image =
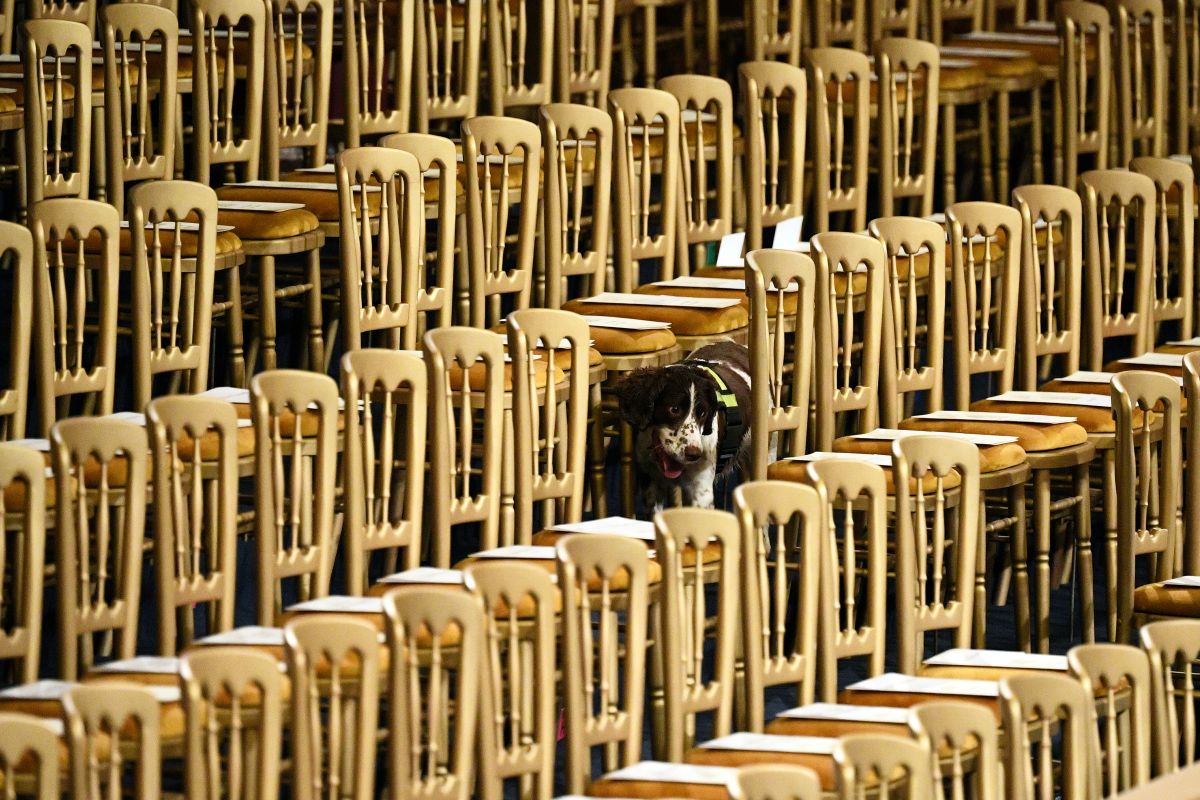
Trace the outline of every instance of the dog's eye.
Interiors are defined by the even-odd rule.
[[[676,405],[671,405],[668,410],[672,416],[677,416],[681,414],[682,410],[680,406]]]

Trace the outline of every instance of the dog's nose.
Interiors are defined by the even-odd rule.
[[[689,462],[694,462],[698,460],[702,457],[703,453],[700,447],[692,445],[685,447],[684,453],[685,459]]]

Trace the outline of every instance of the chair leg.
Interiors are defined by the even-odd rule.
[[[1035,475],[1035,494],[1034,503],[1036,548],[1035,553],[1036,597],[1036,612],[1038,637],[1037,646],[1037,653],[1047,653],[1049,649],[1049,613],[1050,575],[1049,554],[1051,543],[1051,477],[1049,471],[1039,470]]]
[[[1077,556],[1076,560],[1080,601],[1080,614],[1083,628],[1082,633],[1084,643],[1095,642],[1094,585],[1091,528],[1090,484],[1087,464],[1076,467],[1073,481],[1074,489],[1079,501],[1076,507],[1076,518],[1075,523]]]
[[[244,345],[244,326],[240,272],[240,266],[235,266],[227,270],[227,289],[229,306],[226,321],[230,352],[230,381],[233,386],[243,388],[247,386],[247,381]]]
[[[276,338],[277,334],[275,257],[263,254],[258,260],[259,316],[259,337],[261,362],[263,370],[272,370],[277,368]]]
[[[307,281],[310,287],[306,297],[306,308],[309,330],[308,357],[308,369],[313,370],[320,370],[325,360],[324,349],[321,285],[320,250],[315,248],[308,253],[308,272]]]

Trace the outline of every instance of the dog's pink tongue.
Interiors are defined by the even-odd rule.
[[[664,451],[660,448],[657,453],[661,470],[665,478],[673,480],[677,478],[683,473],[683,467],[679,464]]]

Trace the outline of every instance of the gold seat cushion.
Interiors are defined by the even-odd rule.
[[[1028,57],[1040,66],[1058,66],[1061,55],[1057,44],[1043,44],[1035,42],[1026,42],[1016,43],[1009,41],[993,41],[968,38],[952,40],[949,44],[959,46],[966,46],[978,49],[1007,50],[1018,49],[1026,53]],[[1094,45],[1089,44],[1089,51],[1094,51]]]
[[[15,106],[23,107],[25,103],[25,89],[23,81],[19,73],[15,74],[0,74],[0,87],[16,90],[12,92],[7,92],[4,96],[12,100]],[[75,88],[73,83],[64,81],[62,85],[62,96],[64,101],[70,101],[74,99]],[[48,103],[54,99],[55,87],[53,81],[45,81],[45,98]]]
[[[553,359],[556,367],[565,373],[570,372],[572,361],[572,353],[570,349],[556,348],[553,352]],[[588,347],[588,367],[593,367],[602,365],[604,361],[602,352],[593,347]],[[507,336],[507,323],[503,322],[490,328],[493,332]],[[545,348],[534,348],[532,352],[544,359],[549,351]],[[507,353],[507,342],[505,348]]]
[[[650,353],[666,350],[676,346],[677,340],[671,329],[643,330],[642,331],[617,329],[601,327],[590,327],[589,332],[594,344],[594,349],[604,355],[628,355]]]
[[[674,336],[702,336],[728,333],[744,327],[748,324],[748,312],[746,307],[740,304],[720,309],[668,307],[662,306],[640,306],[586,302],[575,300],[564,303],[563,309],[583,314],[610,316],[670,323]],[[596,346],[603,352],[611,352],[599,346],[599,339]],[[619,333],[634,333],[627,331],[619,331]]]
[[[621,570],[612,576],[609,581],[609,587],[611,591],[626,591],[629,587],[629,573],[625,570]],[[648,585],[653,586],[661,582],[662,576],[661,565],[651,558],[647,563],[647,569],[646,576]],[[534,565],[553,575],[557,574],[557,561],[553,559],[518,559],[523,563]],[[602,587],[601,578],[594,574],[587,578],[588,592],[599,592]],[[462,570],[471,564],[481,560],[486,560],[471,556],[454,565],[455,569]],[[496,559],[485,559],[494,562]]]
[[[956,91],[978,87],[987,83],[988,74],[982,67],[973,66],[951,68],[941,67],[939,75],[939,91]]]
[[[236,453],[239,458],[245,458],[253,455],[255,451],[255,432],[252,426],[241,426],[236,429]],[[220,449],[220,438],[216,431],[210,431],[199,438],[200,448],[200,457],[202,461],[214,461],[219,457]],[[190,460],[193,454],[196,440],[183,433],[176,444],[176,449],[179,458],[184,461]]]
[[[689,764],[728,767],[742,767],[759,764],[799,766],[811,768],[816,774],[824,791],[833,790],[835,769],[832,755],[767,751],[741,750],[726,750],[714,748],[694,748],[685,754],[685,762]]]
[[[658,158],[662,155],[665,135],[653,133],[659,126],[654,124],[649,141],[649,153],[652,158]],[[703,123],[703,142],[706,147],[716,146],[718,137],[718,124],[714,121]],[[686,136],[689,148],[694,150],[697,142],[697,127],[694,122],[688,123],[681,122],[681,135]],[[631,147],[634,158],[640,157],[643,147],[643,139],[641,134],[631,136]],[[743,138],[740,126],[735,122],[732,126],[732,140],[735,142]]]
[[[320,423],[320,416],[317,410],[306,410],[301,415],[301,428],[300,432],[302,437],[312,437],[318,434]],[[293,435],[295,423],[295,416],[291,411],[283,410],[279,415],[280,436],[284,439],[288,439]],[[234,404],[236,415],[243,420],[252,418],[252,405],[243,403]],[[345,416],[340,411],[336,416],[336,431],[341,432],[344,428]]]
[[[784,459],[774,462],[768,466],[768,479],[781,480],[803,483],[807,483],[807,467],[810,462],[788,460]],[[883,467],[886,493],[890,496],[895,496],[895,485],[891,467]],[[950,472],[943,481],[943,488],[952,489],[958,487],[961,483],[961,479],[957,472]],[[926,492],[934,491],[937,482],[930,473],[922,477],[922,490]],[[916,491],[916,478],[910,478],[910,491]]]
[[[255,241],[284,239],[313,232],[319,228],[320,222],[312,212],[306,209],[294,209],[278,212],[232,211],[218,211],[218,223],[224,225],[232,225],[236,234],[242,239]]]
[[[1133,607],[1135,612],[1153,616],[1195,618],[1200,618],[1200,590],[1181,586],[1167,586],[1161,583],[1152,583],[1136,587],[1133,596]]]
[[[1041,452],[1079,445],[1087,442],[1087,430],[1075,423],[1065,423],[1046,425],[973,421],[939,420],[911,418],[900,421],[898,427],[902,429],[941,432],[1015,436],[1018,440],[1017,445],[1025,452]]]
[[[216,234],[215,255],[225,255],[236,252],[242,248],[242,241],[234,231],[223,231]],[[183,231],[180,234],[180,247],[182,258],[193,258],[197,255],[199,239],[197,232]],[[175,230],[160,230],[158,234],[158,242],[164,257],[168,257],[173,251],[175,244]],[[118,245],[119,253],[123,256],[132,255],[132,237],[130,228],[122,228],[119,232]],[[102,238],[98,231],[94,231],[84,242],[85,251],[89,253],[103,253]],[[145,230],[144,237],[148,247],[153,245],[155,235],[153,230]]]
[[[29,714],[33,716],[45,718],[61,718],[63,713],[60,699],[2,699],[0,703],[0,711]],[[164,742],[178,742],[182,740],[185,728],[182,702],[160,703],[159,737]],[[121,729],[123,738],[132,739],[138,735],[136,724],[130,721]],[[115,677],[111,682],[126,685],[132,683],[126,678]]]
[[[1088,433],[1112,433],[1115,429],[1115,423],[1109,409],[1081,406],[983,400],[971,404],[970,410],[1005,413],[1059,415],[1076,417],[1076,423]],[[1135,410],[1135,423],[1141,420],[1141,412]]]
[[[487,374],[487,368],[484,363],[480,362],[471,366],[467,372],[470,389],[474,391],[482,391],[486,388]],[[532,361],[534,368],[534,382],[535,388],[544,388],[547,382],[548,364],[546,359]],[[452,390],[461,390],[463,383],[463,370],[456,364],[450,364],[449,369],[449,380]],[[505,391],[511,391],[513,387],[513,364],[507,361],[504,365],[503,387]],[[551,373],[555,386],[565,380],[565,373],[555,364]]]
[[[554,546],[560,539],[571,534],[551,530],[543,530],[532,537],[532,544],[543,546]],[[717,542],[711,542],[702,550],[701,559],[701,564],[712,564],[719,563],[721,559],[721,548]],[[680,559],[683,566],[693,566],[695,562],[695,549],[689,545],[682,550]],[[646,541],[647,548],[653,549],[654,542]]]
[[[1037,61],[1032,57],[1012,58],[991,58],[972,55],[964,58],[973,61],[990,76],[1001,78],[1023,77],[1035,75],[1040,72],[1040,67]]]
[[[659,286],[651,283],[635,288],[635,293],[654,295],[680,295],[692,297],[726,299],[737,299],[745,308],[749,309],[749,298],[745,292],[733,290],[685,287]],[[784,313],[793,315],[797,312],[799,292],[789,292],[784,294]],[[775,314],[777,307],[777,293],[768,293],[766,298],[768,313]]]
[[[730,791],[724,784],[691,784],[674,782],[613,780],[601,778],[591,783],[588,787],[586,797],[636,798],[687,798],[691,800],[730,800]]]
[[[808,719],[777,717],[766,725],[764,732],[768,734],[779,735],[828,737],[837,738],[848,734],[865,733],[882,733],[908,736],[908,728],[906,724],[848,720]]]
[[[1011,443],[978,448],[980,461],[980,473],[988,473],[1003,470],[1023,463],[1027,460],[1025,452],[1018,443]],[[851,436],[835,439],[833,446],[834,452],[873,453],[887,455],[891,455],[893,442],[885,440],[859,439]],[[957,475],[955,475],[954,485],[958,484]],[[949,485],[950,476],[946,476]]]
[[[19,108],[13,94],[0,94],[0,113],[8,113],[16,111]]]
[[[311,189],[289,189],[278,187],[225,186],[217,190],[218,197],[223,200],[233,200],[301,203],[322,222],[338,221],[340,216],[338,193],[334,191]],[[367,202],[369,215],[374,216],[378,214],[381,192],[369,192]],[[291,175],[282,176],[281,180],[297,182],[303,181],[316,182],[310,174],[300,173],[298,178]],[[276,216],[289,212],[279,212]],[[357,209],[357,203],[353,207]]]

